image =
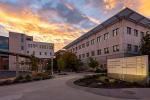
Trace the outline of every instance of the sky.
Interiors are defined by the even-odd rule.
[[[0,0],[0,35],[7,36],[9,31],[17,32],[22,33],[33,36],[35,41],[54,43],[55,45],[55,51],[56,51],[62,48],[74,40],[79,37],[106,20],[121,10],[127,7],[128,7],[140,13],[149,18],[150,18],[150,1],[148,0]]]

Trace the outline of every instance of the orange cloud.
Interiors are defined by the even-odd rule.
[[[118,0],[104,0],[105,5],[105,9],[110,10],[116,7],[117,1]]]
[[[105,5],[106,6],[104,6],[106,10],[112,10],[112,9],[117,7],[118,6],[116,5],[123,4],[123,8],[127,7],[132,8],[136,10],[145,16],[150,17],[150,13],[149,8],[150,10],[150,1],[148,0],[103,0]]]
[[[81,35],[81,33],[85,31],[86,30],[80,30],[82,29],[75,28],[69,24],[65,23],[57,23],[49,22],[40,18],[40,16],[35,13],[34,13],[27,9],[23,9],[18,12],[9,11],[9,7],[10,8],[8,5],[4,5],[0,4],[0,25],[4,26],[8,31],[14,31],[18,32],[25,33],[28,35],[30,35],[34,36],[35,40],[45,42],[50,42],[55,43],[55,51],[59,50],[60,49],[64,46],[65,46],[66,42],[72,41],[73,40]]]
[[[138,10],[143,14],[149,17],[150,17],[150,1],[148,0],[139,0],[139,5]]]

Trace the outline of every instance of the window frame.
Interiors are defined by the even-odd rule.
[[[131,27],[127,27],[127,34],[130,35],[132,34],[132,28]]]

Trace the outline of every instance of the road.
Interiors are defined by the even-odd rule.
[[[67,81],[73,78],[75,78],[79,76],[80,75],[74,74],[70,75],[64,77],[61,77],[53,79],[41,81],[28,83],[22,84],[13,85],[9,86],[0,87],[0,100],[122,100],[124,99],[119,99],[107,97],[84,91],[80,89],[74,88],[66,84]]]

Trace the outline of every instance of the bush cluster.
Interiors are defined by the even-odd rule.
[[[107,70],[98,68],[95,70],[95,73],[107,73]]]
[[[76,81],[74,83],[81,86],[96,88],[126,88],[141,87],[146,87],[139,84],[137,82],[131,83],[133,82],[128,82],[120,80],[115,79],[108,77],[104,74],[99,74],[95,75],[90,75]]]
[[[14,80],[10,80],[10,79],[4,81],[0,81],[0,85],[2,86],[3,85],[7,85],[19,83],[23,83],[32,81],[36,81],[50,79],[54,77],[52,76],[47,73],[38,73],[36,74],[31,76],[31,75],[22,76],[22,75],[17,76]]]

